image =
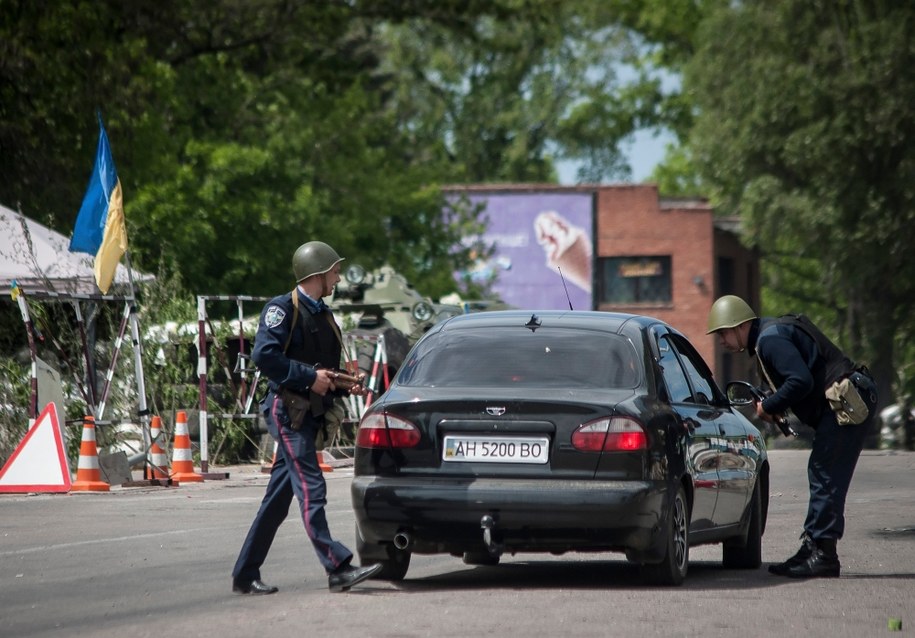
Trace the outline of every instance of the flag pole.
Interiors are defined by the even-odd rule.
[[[131,299],[130,312],[130,324],[134,350],[135,369],[137,382],[138,402],[138,414],[140,418],[145,450],[144,456],[145,460],[144,475],[152,463],[151,454],[151,446],[152,442],[149,421],[149,411],[147,406],[145,380],[142,359],[142,345],[139,332],[137,300],[129,249],[125,253]]]
[[[100,109],[97,113],[99,128],[99,138],[93,170],[76,221],[69,248],[70,252],[84,252],[95,256],[95,277],[98,288],[105,295],[113,283],[121,257],[126,255],[130,293],[128,309],[133,342],[138,399],[138,414],[146,448],[142,455],[147,470],[152,463],[150,422],[142,360],[142,344],[140,338],[137,301],[124,216],[123,196]]]

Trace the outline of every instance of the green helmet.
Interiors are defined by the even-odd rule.
[[[740,297],[733,295],[725,295],[715,301],[710,311],[708,319],[708,329],[706,334],[710,334],[724,328],[733,328],[747,321],[757,318],[757,316],[748,304]]]
[[[311,241],[300,246],[296,251],[293,257],[293,269],[297,283],[313,275],[326,273],[344,259],[328,244],[318,241]]]

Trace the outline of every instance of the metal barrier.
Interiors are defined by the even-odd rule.
[[[220,295],[210,296],[200,294],[197,298],[197,311],[198,317],[197,340],[198,359],[197,366],[199,406],[199,442],[201,471],[205,478],[222,478],[209,473],[209,418],[216,415],[210,414],[207,393],[208,384],[207,303],[217,301],[236,302],[237,308],[239,351],[234,368],[231,372],[240,376],[240,384],[234,390],[233,400],[236,412],[219,414],[220,418],[253,420],[258,418],[254,401],[262,375],[245,351],[244,302],[268,302],[272,297]],[[365,343],[372,344],[372,361],[366,382],[367,396],[349,396],[344,398],[344,422],[357,423],[375,398],[386,390],[390,382],[387,354],[383,336],[343,332],[343,366],[352,372],[359,372],[359,346]],[[340,433],[342,426],[328,447],[341,446]],[[216,334],[211,325],[211,333],[215,340]],[[231,378],[228,369],[225,374]]]
[[[226,418],[256,419],[257,415],[250,412],[259,377],[259,370],[249,388],[246,378],[246,364],[248,358],[244,351],[245,336],[244,331],[244,302],[249,301],[264,302],[269,301],[271,297],[246,296],[241,295],[197,295],[198,330],[197,337],[198,363],[197,370],[199,382],[199,443],[201,472],[205,478],[225,478],[227,475],[209,473],[208,429],[207,366],[208,361],[207,340],[207,301],[232,301],[236,303],[237,311],[239,346],[239,355],[236,367],[241,366],[241,384],[234,398],[235,407],[241,411],[219,415]],[[232,375],[228,374],[230,384]],[[214,340],[216,336],[214,329],[213,334]]]
[[[38,357],[36,329],[32,320],[27,298],[34,298],[51,302],[69,302],[73,306],[80,333],[86,375],[84,380],[77,379],[76,383],[86,403],[89,414],[97,423],[102,423],[113,376],[128,324],[130,325],[134,351],[134,359],[138,401],[138,412],[145,449],[131,461],[135,463],[144,460],[148,468],[150,463],[149,452],[151,443],[145,381],[142,362],[142,350],[136,301],[134,296],[66,293],[37,290],[27,292],[16,286],[12,292],[13,299],[17,302],[27,334],[31,364],[30,379],[30,396],[28,408],[29,428],[34,425],[37,414],[38,397],[37,368]],[[91,354],[80,304],[81,301],[98,302],[117,302],[125,304],[112,355],[105,377],[105,384],[101,395],[97,397],[93,377],[94,363]],[[62,357],[66,354],[53,335],[49,335]]]

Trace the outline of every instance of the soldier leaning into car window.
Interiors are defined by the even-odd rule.
[[[756,405],[757,416],[768,422],[790,409],[801,421],[816,431],[808,463],[809,500],[801,546],[795,555],[784,562],[768,566],[771,573],[796,578],[839,577],[840,567],[836,546],[844,531],[846,497],[855,467],[872,421],[877,400],[876,385],[866,368],[858,366],[847,357],[803,315],[759,318],[745,301],[739,297],[728,295],[717,299],[710,310],[707,334],[717,333],[721,346],[732,352],[745,352],[756,358],[761,378],[767,380],[774,392]],[[849,379],[866,405],[861,407],[854,419],[859,424],[848,423],[848,414],[836,414],[826,396],[827,389],[844,379]]]
[[[264,498],[245,540],[233,571],[233,591],[242,594],[273,594],[278,588],[262,583],[260,571],[278,528],[288,514],[293,494],[297,497],[302,523],[320,561],[328,574],[329,589],[335,592],[344,591],[380,571],[381,565],[360,568],[351,564],[353,552],[331,537],[325,514],[326,483],[316,455],[315,437],[324,424],[324,413],[333,407],[334,398],[347,393],[339,387],[342,375],[334,370],[339,366],[342,346],[338,326],[322,298],[330,294],[340,279],[340,264],[343,260],[332,247],[320,241],[312,241],[299,246],[293,257],[293,268],[297,283],[295,290],[268,301],[261,313],[252,358],[268,381],[268,392],[261,405],[269,431],[279,445]],[[360,382],[348,390],[349,394],[364,395],[366,391]]]

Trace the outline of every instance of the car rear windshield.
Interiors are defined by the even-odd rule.
[[[601,332],[551,328],[532,331],[522,327],[443,331],[431,335],[416,347],[402,367],[397,379],[402,386],[439,386],[534,387],[559,388],[634,388],[640,381],[640,364],[635,348],[629,340],[618,335]]]

